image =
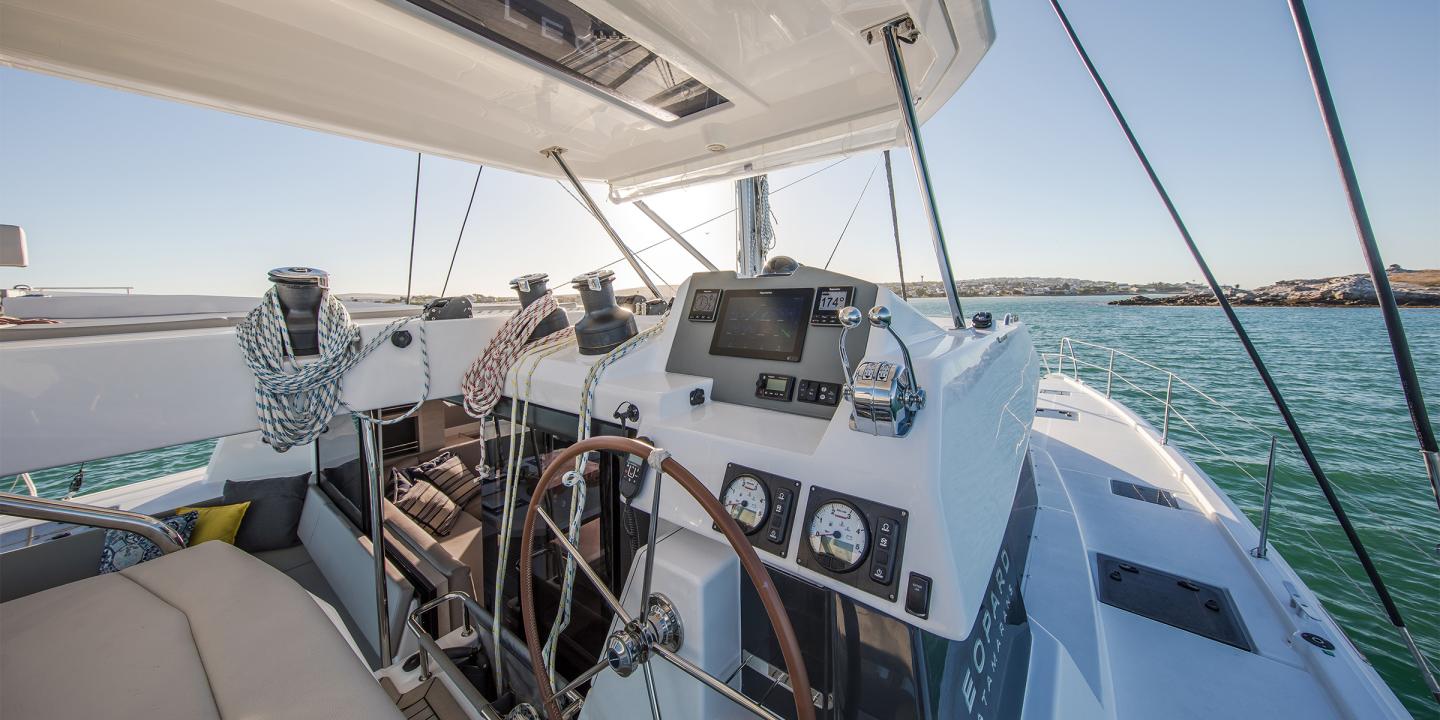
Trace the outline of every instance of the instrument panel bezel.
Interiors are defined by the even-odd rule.
[[[764,487],[769,503],[769,509],[764,523],[753,532],[745,534],[753,548],[766,551],[781,558],[788,558],[788,546],[792,536],[791,528],[795,525],[800,491],[802,483],[772,473],[734,463],[728,463],[724,478],[719,487],[717,498],[723,500],[724,494],[734,480],[743,475],[749,475],[758,479]],[[788,490],[790,494],[790,509],[781,526],[783,533],[778,542],[767,539],[768,527],[773,521],[776,510],[776,491],[781,489]],[[712,529],[718,532],[720,528],[712,523]]]
[[[797,565],[875,596],[893,601],[897,599],[900,586],[899,578],[903,564],[908,512],[903,509],[811,484],[807,496],[807,500],[802,522],[802,532],[795,560]],[[864,560],[856,567],[846,572],[836,572],[827,568],[816,558],[808,539],[809,524],[817,509],[832,501],[848,503],[856,508],[865,522],[871,539]],[[884,516],[896,521],[890,577],[889,584],[878,583],[870,577],[879,542],[878,524]]]

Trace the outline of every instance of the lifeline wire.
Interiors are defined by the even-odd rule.
[[[402,416],[384,421],[373,420],[350,408],[341,398],[342,376],[403,327],[419,318],[412,316],[397,319],[386,326],[362,347],[360,328],[352,322],[342,302],[327,292],[318,319],[319,359],[302,364],[296,362],[277,293],[273,286],[237,327],[236,336],[246,363],[255,376],[256,408],[264,441],[278,452],[311,442],[322,432],[341,407],[367,422],[389,425],[409,417],[428,399],[430,388],[430,370],[424,322],[419,323],[420,348],[425,379],[421,399]]]
[[[1124,116],[1083,46],[1058,0],[1049,1],[1069,39],[1158,194],[1178,231],[1270,395],[1331,509],[1382,604],[1391,624],[1396,627],[1432,694],[1440,701],[1440,690],[1423,655],[1416,645],[1401,614],[1334,489],[1276,383],[1203,256]]]

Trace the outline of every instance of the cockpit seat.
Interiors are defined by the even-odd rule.
[[[19,720],[30,718],[306,718],[387,719],[403,717],[312,596],[285,575],[227,543],[207,542],[118,572],[84,579],[0,604],[0,718]]]

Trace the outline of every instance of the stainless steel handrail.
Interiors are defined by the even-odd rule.
[[[0,491],[0,515],[67,523],[84,526],[120,530],[135,533],[155,544],[164,555],[185,548],[185,540],[178,532],[158,519],[144,514],[71,502],[32,497]]]
[[[451,682],[485,720],[504,720],[502,715],[484,698],[438,644],[420,624],[420,618],[423,614],[452,600],[462,601],[464,629],[461,635],[468,636],[474,633],[474,626],[471,622],[472,613],[476,618],[488,619],[489,613],[467,594],[461,591],[452,591],[420,606],[408,616],[406,623],[419,642],[420,668],[420,679],[424,681],[430,677],[430,663],[432,659],[439,670],[449,678]]]
[[[1162,442],[1169,442],[1168,424],[1171,418],[1177,419],[1222,459],[1264,490],[1261,512],[1262,543],[1251,553],[1262,559],[1265,555],[1264,540],[1268,539],[1269,522],[1279,435],[1274,431],[1240,415],[1234,410],[1174,372],[1113,347],[1068,337],[1060,339],[1058,352],[1039,352],[1046,373],[1062,375],[1080,381],[1080,367],[1105,373],[1105,394],[1108,399],[1117,381],[1140,395],[1164,406],[1165,421],[1160,434]],[[1267,439],[1269,448],[1264,479],[1259,477],[1211,438],[1193,421],[1177,410],[1175,397],[1182,388],[1205,401],[1209,407]],[[1163,376],[1169,392],[1163,397],[1142,387],[1116,368],[1114,361],[1118,356]],[[1388,523],[1382,515],[1359,498],[1337,487],[1351,504],[1359,508],[1376,523],[1390,527],[1401,540],[1421,557],[1434,560],[1435,553],[1421,548],[1408,535]],[[1104,364],[1089,361],[1076,355],[1075,347],[1090,348],[1108,356]]]

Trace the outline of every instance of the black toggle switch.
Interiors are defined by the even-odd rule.
[[[911,571],[906,590],[905,607],[907,612],[921,618],[928,618],[930,602],[931,584],[931,578]]]

